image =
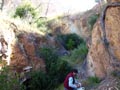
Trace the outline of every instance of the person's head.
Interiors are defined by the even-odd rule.
[[[78,73],[78,70],[77,69],[73,69],[72,72],[75,77]]]

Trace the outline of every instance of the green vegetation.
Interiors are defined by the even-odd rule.
[[[66,48],[64,49],[71,50],[72,50],[78,47],[78,45],[81,45],[79,44],[84,42],[85,41],[76,34],[74,33],[72,34],[65,34],[67,35],[60,34],[57,36],[57,40],[59,40],[59,42]]]
[[[24,90],[26,89],[22,86],[24,85],[21,85],[19,79],[18,74],[11,71],[10,70],[8,67],[4,67],[0,72],[0,82],[1,80],[0,85],[0,90]]]
[[[16,8],[16,10],[13,16],[15,18],[19,17],[19,18],[24,20],[25,18],[25,22],[26,21],[30,24],[34,26],[34,25],[41,31],[45,33],[48,32],[47,25],[47,18],[43,17],[39,17],[40,13],[40,11],[36,10],[32,5],[32,4],[27,2],[27,3],[22,4]]]
[[[50,80],[48,76],[49,75],[45,75],[47,74],[41,71],[34,71],[36,72],[32,72],[31,75],[31,81],[28,83],[30,83],[29,88],[30,86],[30,90],[47,90],[47,89],[49,85],[47,85],[51,82],[48,80]]]
[[[118,71],[114,71],[110,74],[114,77],[116,77],[120,79],[120,72]]]
[[[100,15],[95,14],[91,15],[88,19],[88,24],[90,28],[90,30],[92,30],[94,25],[96,22],[99,16]]]
[[[30,90],[54,90],[54,88],[56,88],[59,84],[63,82],[65,77],[70,70],[71,70],[71,66],[69,66],[69,64],[67,62],[60,59],[59,60],[59,56],[56,54],[55,49],[47,47],[44,47],[40,49],[40,57],[41,57],[45,60],[46,66],[46,72],[40,71],[33,72],[31,76],[32,79],[30,83]]]
[[[37,14],[35,11],[34,6],[33,8],[31,4],[23,4],[19,6],[16,8],[16,10],[14,15],[15,19],[17,17],[23,18],[26,18],[28,14],[33,18],[35,18]]]
[[[81,43],[78,47],[71,51],[71,54],[66,56],[61,57],[61,59],[67,61],[72,65],[74,66],[75,65],[79,63],[79,64],[83,62],[86,57],[87,53],[88,53],[88,49],[86,45],[84,44],[86,43]]]
[[[62,84],[60,85],[56,88],[53,90],[64,90],[64,85]]]
[[[84,81],[83,82],[83,83],[86,88],[86,90],[88,90],[93,87],[96,87],[101,81],[98,77],[94,76],[96,77],[89,77]]]
[[[40,18],[35,21],[35,22],[37,26],[37,29],[38,27],[40,31],[45,32],[47,33],[49,30],[47,27],[47,19],[45,18]]]
[[[61,57],[57,54],[56,49],[57,48],[53,48],[49,47],[50,46],[40,48],[39,53],[39,57],[43,59],[45,62],[46,68],[45,66],[45,71],[41,70],[31,72],[30,74],[31,78],[27,87],[29,87],[29,90],[62,90],[63,88],[63,82],[65,77],[72,68],[72,66],[73,66],[79,63],[79,64],[83,62],[88,52],[88,47],[87,49],[86,44],[83,39],[76,34],[68,34],[64,35],[62,34],[58,34],[56,38],[64,47],[64,48],[70,52],[70,54],[65,56],[61,56]],[[19,17],[20,19],[24,19],[29,18],[28,16],[29,14],[31,19],[32,17],[32,22],[30,23],[31,25],[34,24],[39,30],[44,32],[48,32],[47,23],[48,22],[47,18],[43,17],[37,17],[37,13],[39,12],[36,12],[34,7],[30,4],[24,4],[17,7],[14,16],[14,18]],[[13,90],[15,89],[11,89],[9,90]],[[22,89],[18,89],[16,90],[20,90]],[[59,20],[58,20],[59,22],[61,21]],[[18,82],[16,85],[18,84],[19,86]],[[60,87],[58,86],[61,85]],[[10,89],[5,89],[8,90]],[[20,85],[19,87],[21,87]],[[57,88],[58,87],[60,88]]]
[[[65,48],[66,49],[70,51],[70,54],[65,56],[62,56],[61,59],[65,61],[69,62],[69,64],[73,65],[74,67],[74,65],[79,63],[79,64],[83,62],[88,52],[88,48],[87,48],[86,44],[82,38],[81,38],[76,34],[71,34],[61,35],[61,34],[57,36],[57,38],[59,41]]]
[[[89,77],[88,80],[89,83],[96,84],[100,83],[100,79],[97,77]]]

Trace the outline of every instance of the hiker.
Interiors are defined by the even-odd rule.
[[[81,87],[81,83],[78,83],[75,78],[75,77],[78,73],[78,70],[77,69],[73,69],[66,77],[64,81],[64,90],[78,90],[76,89]]]

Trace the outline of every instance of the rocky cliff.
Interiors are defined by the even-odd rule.
[[[27,66],[31,66],[35,69],[41,69],[45,70],[45,65],[43,59],[41,59],[37,54],[38,49],[39,51],[39,46],[42,46],[44,42],[44,38],[43,40],[42,35],[36,32],[31,31],[32,28],[25,28],[29,26],[24,27],[21,25],[19,25],[14,22],[10,20],[2,19],[0,19],[0,26],[1,24],[0,31],[0,56],[1,62],[0,67],[4,66],[6,64],[12,66],[16,71],[20,72]]]
[[[120,3],[117,1],[120,1],[120,0],[110,0],[112,1],[107,1],[109,2],[108,4],[103,11],[103,12],[100,17],[100,18],[97,22],[93,29],[92,34],[92,40],[91,44],[87,58],[88,64],[88,73],[91,75],[95,75],[101,78],[105,78],[104,77],[111,74],[112,72],[117,71],[119,72],[120,70],[120,43],[119,45],[120,40],[119,36],[120,32],[119,27],[120,29],[120,20],[119,22],[120,14]]]

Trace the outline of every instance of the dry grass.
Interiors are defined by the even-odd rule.
[[[19,19],[19,18],[16,19],[8,17],[2,14],[0,14],[0,22],[1,26],[0,29],[4,27],[4,29],[8,29],[12,27],[12,28],[17,30],[19,32],[23,32],[32,33],[36,33],[41,35],[45,35],[45,33],[40,31],[35,25],[30,25],[27,21]]]

